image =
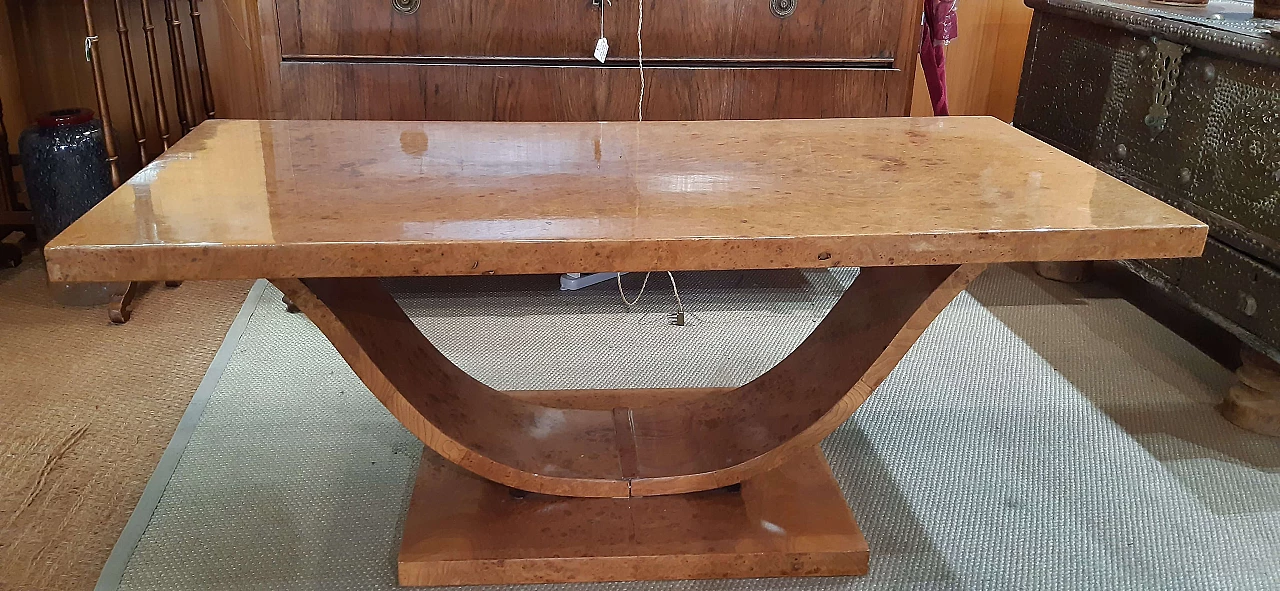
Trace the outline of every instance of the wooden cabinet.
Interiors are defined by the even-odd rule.
[[[341,56],[379,57],[476,57],[487,56],[551,58],[590,57],[590,45],[599,34],[598,14],[589,1],[575,0],[564,2],[541,0],[429,0],[412,14],[399,12],[390,0],[277,0],[281,51],[285,58]]]
[[[599,33],[602,9],[612,58],[637,58],[638,0],[616,0],[602,7],[587,0],[552,1],[542,0],[440,0],[421,5],[412,15],[398,11],[390,0],[349,0],[343,1],[277,0],[281,53],[286,57],[392,57],[553,58],[589,62]],[[794,11],[785,18],[776,17],[769,1],[669,0],[651,2],[642,31],[649,59],[792,60],[827,60],[838,62],[893,58],[902,22],[901,3],[894,0],[797,0]]]
[[[637,34],[640,0],[615,0],[598,5],[589,0],[433,0],[417,5],[411,0],[231,0],[211,6],[222,40],[211,59],[228,117],[475,120],[612,120],[637,118],[640,87]],[[845,117],[905,115],[909,108],[921,12],[915,1],[906,0],[644,0],[643,42],[646,119],[715,119]],[[601,31],[601,10],[611,51],[604,65],[591,56]]]

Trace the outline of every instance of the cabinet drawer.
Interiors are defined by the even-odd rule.
[[[919,18],[914,2],[899,0],[794,0],[794,12],[782,19],[772,12],[770,0],[648,0],[645,5],[643,43],[645,59],[681,58],[747,60],[827,60],[891,58],[897,53],[897,41],[910,37],[912,47],[918,44],[917,32],[909,17]],[[610,54],[623,58],[635,58],[637,54],[637,34],[638,0],[615,0],[606,10],[606,28],[611,47]]]
[[[1280,273],[1277,269],[1211,238],[1207,243],[1203,257],[1185,260],[1182,272],[1176,283],[1177,287],[1197,302],[1273,346],[1280,349]]]
[[[393,0],[276,0],[282,53],[285,59],[349,57],[378,58],[496,58],[589,61],[600,33],[601,8],[589,0],[425,0],[412,14],[398,11]],[[643,30],[645,60],[720,60],[743,61],[809,60],[823,62],[891,61],[899,46],[915,39],[916,3],[903,0],[772,0],[795,3],[791,15],[777,17],[768,0],[646,0]],[[636,59],[639,0],[614,0],[603,7],[611,59]]]
[[[588,57],[599,34],[599,16],[589,0],[550,1],[546,0],[426,0],[411,14],[397,10],[393,0],[276,0],[282,53],[286,59],[292,56],[441,57],[497,56],[508,57]]]
[[[634,120],[637,114],[639,81],[637,69],[576,66],[489,66],[400,63],[286,62],[281,66],[284,118],[301,119],[572,121]],[[901,116],[910,94],[909,77],[893,70],[845,68],[646,68],[645,120],[748,119]]]

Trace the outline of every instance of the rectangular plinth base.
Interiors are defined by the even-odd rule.
[[[406,521],[399,559],[400,585],[424,586],[803,576],[863,575],[868,572],[869,548],[844,500],[821,451],[814,447],[781,467],[742,483],[740,491],[729,489],[668,496],[615,499],[557,497],[532,494],[517,499],[507,487],[479,478],[425,449]]]

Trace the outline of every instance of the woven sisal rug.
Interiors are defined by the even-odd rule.
[[[574,585],[578,589],[721,589],[1000,588],[1163,589],[1280,588],[1280,442],[1241,431],[1222,420],[1212,407],[1232,380],[1228,372],[1123,301],[1045,283],[1006,267],[994,267],[951,304],[866,405],[822,445],[872,548],[871,574],[867,577]],[[382,408],[306,318],[285,312],[274,289],[258,287],[262,299],[230,347],[215,384],[197,396],[185,433],[180,433],[157,474],[103,575],[98,588],[131,590],[212,589],[393,589],[400,530],[422,445]],[[676,307],[665,275],[653,275],[639,313],[626,313],[613,282],[571,294],[554,291],[554,277],[400,280],[390,285],[422,330],[463,369],[500,389],[737,386],[776,363],[805,337],[854,277],[853,270],[676,274],[686,306],[696,314],[690,327],[669,326],[664,315]],[[626,277],[630,296],[639,288],[640,276]]]

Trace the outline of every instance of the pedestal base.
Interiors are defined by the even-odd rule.
[[[1070,261],[1066,262],[1037,262],[1033,264],[1034,271],[1043,278],[1066,283],[1081,283],[1089,281],[1092,275],[1092,264],[1088,261]]]
[[[462,469],[425,449],[406,521],[399,559],[399,583],[408,586],[508,584],[726,578],[860,575],[868,573],[869,549],[820,450],[814,447],[775,469],[743,482],[740,487],[686,494],[615,499],[557,497],[530,493],[521,496],[505,486],[484,479]]]

